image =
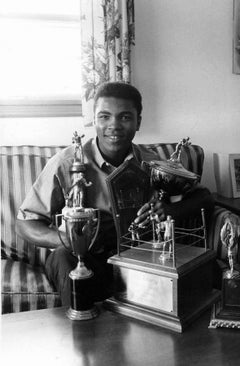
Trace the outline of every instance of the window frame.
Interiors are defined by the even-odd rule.
[[[61,99],[57,98],[45,99],[40,98],[36,99],[29,98],[28,100],[20,99],[12,99],[0,100],[0,118],[33,117],[61,117],[82,116],[82,104],[81,100],[73,99]]]

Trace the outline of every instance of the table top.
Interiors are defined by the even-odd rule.
[[[71,321],[65,316],[66,308],[57,308],[2,315],[2,345],[1,360],[5,361],[7,366],[18,365],[32,365],[96,366],[147,366],[155,365],[171,366],[202,365],[235,366],[239,364],[240,354],[240,331],[236,329],[209,329],[210,311],[206,312],[181,334],[117,314],[111,312],[98,305],[100,313],[96,319],[81,321]]]

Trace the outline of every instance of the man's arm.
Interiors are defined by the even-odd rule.
[[[200,187],[185,196],[183,200],[169,205],[165,207],[165,215],[171,215],[176,220],[181,219],[179,220],[185,219],[196,216],[200,214],[202,207],[208,213],[212,212],[214,208],[214,200],[211,194],[207,188]]]
[[[53,227],[49,226],[46,222],[37,220],[23,220],[17,219],[16,224],[16,230],[17,234],[25,240],[30,242],[38,246],[48,248],[55,248],[62,245],[58,235],[57,230]],[[61,232],[61,236],[63,237],[64,242],[66,242],[66,238],[65,234]]]
[[[52,223],[52,219],[55,214],[61,212],[65,204],[65,201],[63,193],[63,187],[67,190],[69,177],[68,170],[68,165],[66,165],[68,161],[62,151],[61,151],[49,160],[29,191],[19,209],[16,224],[16,233],[25,240],[37,246],[49,248],[55,248],[61,245],[61,243],[56,228],[53,227]],[[64,235],[63,240],[66,239]]]

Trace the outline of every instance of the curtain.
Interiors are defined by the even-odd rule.
[[[82,79],[82,105],[84,121],[85,126],[91,126],[93,121],[93,99],[96,89],[102,82],[109,81],[120,81],[130,83],[131,70],[130,69],[131,64],[130,61],[131,49],[134,45],[134,0],[80,0],[81,6],[81,27]]]

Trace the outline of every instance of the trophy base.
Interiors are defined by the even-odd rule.
[[[210,322],[208,328],[216,329],[219,328],[233,328],[240,329],[240,319],[239,314],[222,309],[222,305],[221,301],[218,302],[213,305],[213,307]]]
[[[235,328],[240,329],[240,273],[234,270],[233,272],[228,270],[223,273],[222,289],[222,293],[221,300],[215,303],[213,307],[212,312],[209,328]]]
[[[175,267],[172,259],[160,262],[158,254],[147,251],[139,251],[132,249],[127,250],[118,255],[113,256],[108,259],[108,263],[113,264],[114,274],[114,281],[115,287],[113,297],[105,300],[104,305],[109,310],[137,319],[181,333],[190,324],[202,313],[220,298],[220,292],[212,288],[212,265],[215,258],[215,253],[205,248],[177,245],[178,253],[178,260]],[[140,248],[145,248],[143,243]]]
[[[76,321],[89,320],[94,318],[98,316],[99,312],[96,306],[94,306],[90,309],[86,310],[75,310],[70,307],[66,313],[67,317],[71,320]]]

